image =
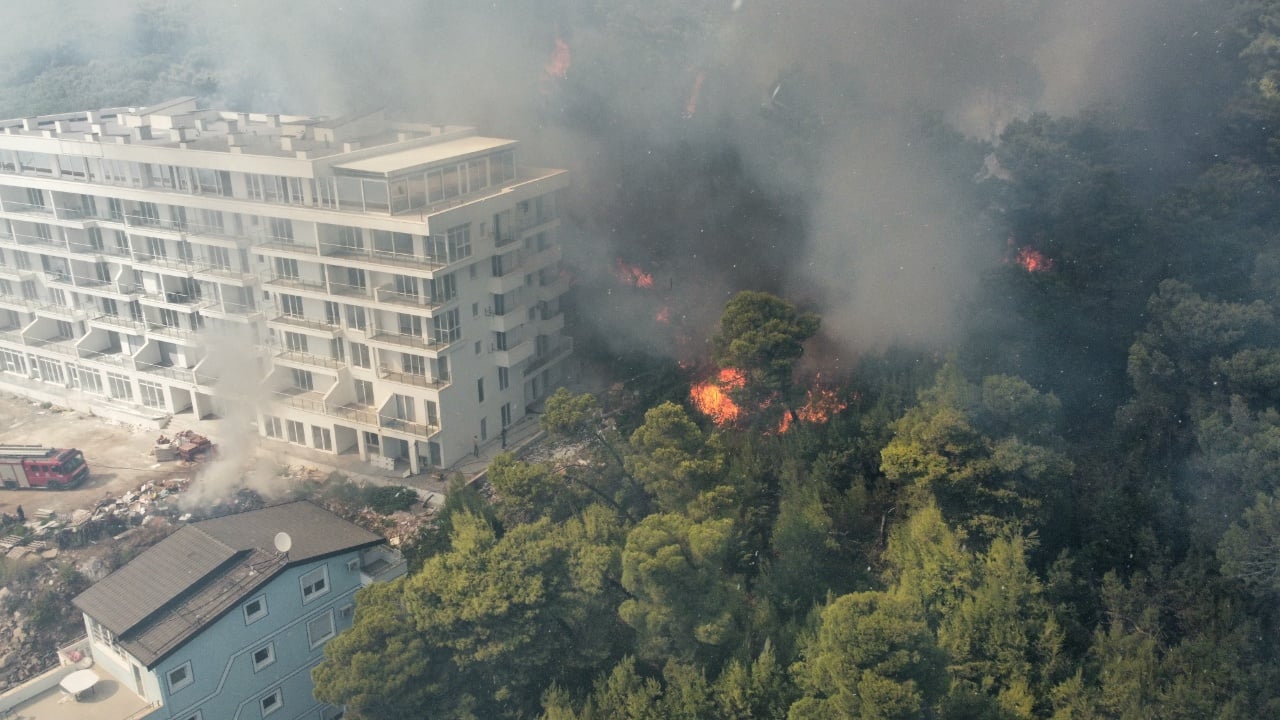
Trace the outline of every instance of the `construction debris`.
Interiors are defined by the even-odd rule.
[[[162,434],[157,439],[153,448],[152,452],[158,461],[171,461],[181,459],[186,462],[191,462],[197,457],[206,453],[212,454],[215,449],[214,444],[205,436],[190,430],[184,430],[175,434],[172,439]]]

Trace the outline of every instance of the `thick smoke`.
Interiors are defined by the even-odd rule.
[[[672,336],[709,334],[724,298],[739,288],[763,288],[787,294],[823,313],[831,340],[852,351],[898,342],[933,346],[952,340],[981,271],[1000,262],[1005,239],[998,230],[974,227],[961,211],[967,179],[980,169],[981,152],[961,176],[923,141],[928,117],[978,141],[993,142],[1008,122],[1038,110],[1067,115],[1094,106],[1109,106],[1149,124],[1168,101],[1195,102],[1171,77],[1213,53],[1218,0],[812,0],[725,0],[721,2],[530,0],[484,4],[464,0],[352,2],[214,3],[172,0],[111,8],[107,43],[75,45],[76,52],[173,59],[156,92],[185,83],[204,83],[209,101],[234,108],[333,115],[381,105],[404,117],[469,124],[523,141],[528,163],[569,167],[576,183],[567,208],[568,261],[591,298],[585,314],[621,344],[674,352]],[[83,10],[64,23],[60,14],[30,10],[19,19],[30,32],[11,36],[13,55],[62,47],[79,32],[100,40]],[[653,292],[624,288],[610,276],[618,258],[654,273]],[[571,65],[561,79],[545,69],[558,39],[570,47]],[[674,331],[653,321],[664,305],[676,319]]]

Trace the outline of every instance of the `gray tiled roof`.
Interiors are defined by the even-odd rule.
[[[296,502],[205,521],[185,526],[73,599],[74,605],[113,632],[122,646],[150,667],[289,566],[309,562],[333,554],[379,544],[383,539],[308,502]],[[278,555],[273,542],[278,532],[288,532],[293,543],[287,558]]]

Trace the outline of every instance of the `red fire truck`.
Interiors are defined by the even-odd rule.
[[[62,489],[80,484],[89,477],[89,469],[80,450],[74,449],[49,448],[36,445],[0,445],[0,486],[7,489],[28,488],[51,489]]]

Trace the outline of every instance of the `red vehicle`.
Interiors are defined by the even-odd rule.
[[[27,488],[60,489],[71,487],[84,482],[89,476],[89,469],[80,450],[74,449],[49,448],[36,445],[0,445],[0,485],[7,489]]]

